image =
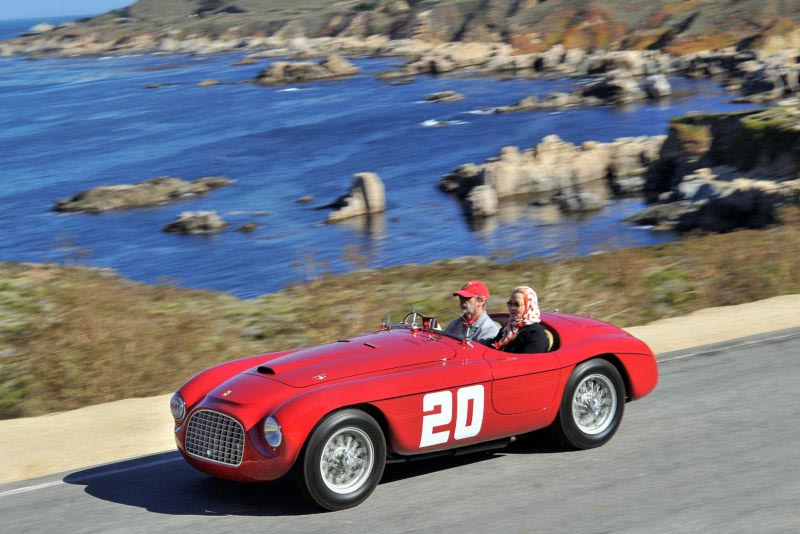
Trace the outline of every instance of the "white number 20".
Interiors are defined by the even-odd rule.
[[[422,429],[420,447],[426,447],[446,443],[449,439],[450,429],[435,431],[435,428],[451,424],[453,417],[453,396],[451,391],[439,391],[426,394],[423,398],[423,408]],[[484,385],[474,385],[458,389],[456,395],[456,418],[453,439],[459,440],[476,436],[480,431],[482,424],[484,409]],[[472,407],[472,418],[468,420],[470,412],[470,403]]]

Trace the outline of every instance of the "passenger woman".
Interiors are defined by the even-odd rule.
[[[518,286],[512,291],[507,303],[509,314],[509,318],[492,342],[491,346],[502,351],[514,353],[536,353],[547,352],[551,343],[541,322],[537,296],[534,290],[527,286]]]

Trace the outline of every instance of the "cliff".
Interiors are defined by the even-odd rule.
[[[779,221],[779,208],[800,204],[800,110],[796,102],[787,101],[782,105],[760,110],[712,115],[699,115],[676,118],[671,121],[669,131],[658,158],[648,167],[644,180],[644,191],[653,204],[629,220],[633,222],[683,231],[698,229],[717,231],[728,231],[738,228],[760,228]]]

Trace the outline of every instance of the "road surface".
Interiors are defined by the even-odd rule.
[[[308,505],[290,483],[240,484],[212,479],[188,467],[173,451],[77,471],[0,485],[0,514],[3,532],[201,533],[258,532],[390,533],[433,532],[437,534],[482,532],[521,533],[579,532],[600,533],[800,533],[800,430],[796,390],[800,381],[800,328],[760,335],[752,339],[667,353],[660,356],[660,383],[650,396],[627,405],[621,429],[609,443],[599,449],[566,452],[537,434],[496,453],[391,465],[373,495],[357,508],[325,514]],[[59,448],[59,435],[53,434],[51,447]]]

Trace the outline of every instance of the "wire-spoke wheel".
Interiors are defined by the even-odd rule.
[[[592,374],[583,379],[578,385],[572,400],[572,415],[578,429],[586,434],[593,435],[599,434],[608,428],[612,421],[618,401],[615,389],[609,378],[601,374]]]
[[[326,510],[338,510],[355,506],[367,498],[378,485],[384,469],[386,453],[385,439],[380,425],[369,415],[363,411],[351,409],[333,413],[319,423],[313,432],[304,450],[302,461],[297,464],[302,467],[300,480],[302,488],[312,501]]]
[[[569,446],[579,449],[586,449],[600,446],[610,440],[619,426],[623,415],[625,394],[624,384],[618,371],[614,365],[603,359],[592,359],[579,364],[572,373],[565,389],[556,424],[556,429],[562,438]]]
[[[358,427],[345,427],[334,433],[323,447],[319,467],[322,480],[329,489],[338,494],[347,494],[357,490],[365,483],[374,466],[375,456],[373,443],[367,434]]]

